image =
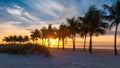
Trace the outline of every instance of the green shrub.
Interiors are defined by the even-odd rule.
[[[24,55],[29,54],[35,54],[39,55],[42,54],[46,56],[47,58],[49,55],[49,49],[47,47],[39,45],[40,44],[20,44],[22,45],[16,44],[11,44],[13,45],[9,44],[4,45],[6,44],[2,45],[0,45],[0,53],[4,53],[13,54],[20,54]]]

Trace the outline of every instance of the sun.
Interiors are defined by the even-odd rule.
[[[55,39],[51,38],[50,39],[50,47],[53,47],[53,45],[55,41]]]

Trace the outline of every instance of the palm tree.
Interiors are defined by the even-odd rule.
[[[59,50],[59,45],[61,38],[60,33],[61,35],[60,30],[61,29],[57,29],[56,31],[58,40],[58,48]]]
[[[90,37],[89,48],[89,52],[92,53],[92,36],[97,36],[102,35],[106,33],[106,29],[108,28],[108,23],[103,22],[102,18],[103,20],[103,12],[95,8],[95,6],[91,6],[85,15],[87,23],[86,21],[87,30],[88,28],[88,33]]]
[[[28,36],[24,36],[24,42],[29,42],[29,40],[30,40]]]
[[[47,37],[47,28],[46,27],[42,27],[40,31],[41,31],[41,33],[42,45],[44,45],[45,45],[45,41],[42,40],[45,39],[46,41]],[[44,43],[44,44],[43,44],[43,43]]]
[[[7,43],[9,43],[9,37],[4,37],[3,40],[4,41]]]
[[[79,32],[80,30],[80,36],[83,37],[84,37],[84,45],[83,49],[85,52],[86,48],[86,39],[88,32],[87,19],[86,17],[78,17],[78,18],[81,23],[80,27],[79,25],[80,29]]]
[[[15,35],[14,34],[13,39],[14,44],[18,41],[18,37]]]
[[[18,38],[18,39],[20,45],[23,41],[23,36],[19,35]]]
[[[8,40],[12,45],[13,41],[13,36],[8,36]]]
[[[33,35],[29,35],[32,37],[30,38],[32,41],[34,45],[35,37]]]
[[[114,0],[116,1],[113,5],[109,6],[110,5],[104,5],[103,7],[109,11],[109,15],[107,15],[105,16],[105,20],[107,20],[111,22],[111,24],[110,28],[114,26],[115,26],[115,30],[114,39],[114,54],[117,55],[118,55],[117,48],[117,34],[118,28],[120,21],[120,0]]]
[[[49,24],[48,27],[47,32],[48,44],[48,48],[50,48],[50,38],[54,38],[55,33],[54,29],[53,29],[51,24]]]
[[[68,34],[68,29],[66,25],[65,24],[61,24],[59,27],[59,31],[60,33],[59,37],[62,41],[63,48],[62,48],[64,51],[64,44],[65,38],[68,36],[69,32]]]
[[[35,31],[31,32],[31,36],[32,40],[35,39],[36,41],[36,45],[37,43],[38,38],[42,37],[41,36],[41,34],[39,30],[37,28]]]
[[[76,18],[74,17],[70,19],[67,19],[67,24],[68,22],[67,26],[68,24],[68,29],[71,36],[72,36],[73,44],[73,51],[75,51],[75,41],[76,33],[78,33],[79,25],[79,24],[78,20],[74,19]]]

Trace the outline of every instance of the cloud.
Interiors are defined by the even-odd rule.
[[[29,1],[25,1],[23,0],[23,2],[33,9],[41,14],[46,15],[55,16],[53,17],[58,17],[59,15],[58,14],[64,10],[64,6],[63,6],[59,3],[54,0],[37,0],[35,1],[31,0],[28,2]],[[33,5],[34,5],[34,6],[33,7]]]
[[[13,5],[13,8],[8,8],[10,7],[6,8],[6,10],[7,12],[14,15],[22,15],[23,12],[23,8],[17,5]]]
[[[71,0],[67,1],[69,0],[66,0],[62,1],[64,0],[41,0],[43,1],[39,0],[33,1],[34,0],[29,0],[29,2],[24,0],[21,0],[25,3],[23,4],[27,4],[27,6],[28,6],[38,13],[39,17],[41,17],[41,19],[46,20],[47,20],[48,16],[51,20],[60,20],[65,21],[66,17],[72,17],[76,15],[78,15],[78,11],[76,11],[77,9],[78,8],[74,5],[76,4],[71,3],[75,1]],[[47,17],[44,19],[42,18]],[[56,23],[58,23],[57,21]]]
[[[5,7],[6,11],[10,15],[9,18],[11,18],[11,21],[14,21],[15,23],[18,23],[15,21],[22,22],[17,26],[30,27],[30,26],[35,24],[35,25],[39,25],[39,24],[45,24],[45,22],[41,21],[41,19],[31,14],[31,13],[28,12],[28,11],[24,10],[25,9],[17,5],[13,5],[13,7]],[[12,18],[11,18],[12,17]]]
[[[23,8],[18,5],[14,5],[12,6],[18,9],[22,9],[23,11]]]
[[[21,15],[22,13],[22,11],[20,10],[15,9],[7,8],[7,12],[11,14],[17,15]]]

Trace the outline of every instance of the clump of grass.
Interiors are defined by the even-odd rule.
[[[41,54],[47,57],[50,55],[49,50],[47,47],[39,45],[40,44],[20,44],[22,45],[16,44],[6,44],[8,45],[4,44],[6,45],[0,45],[0,53],[4,53],[13,54],[19,54],[24,55],[31,54],[35,54],[40,55]]]

